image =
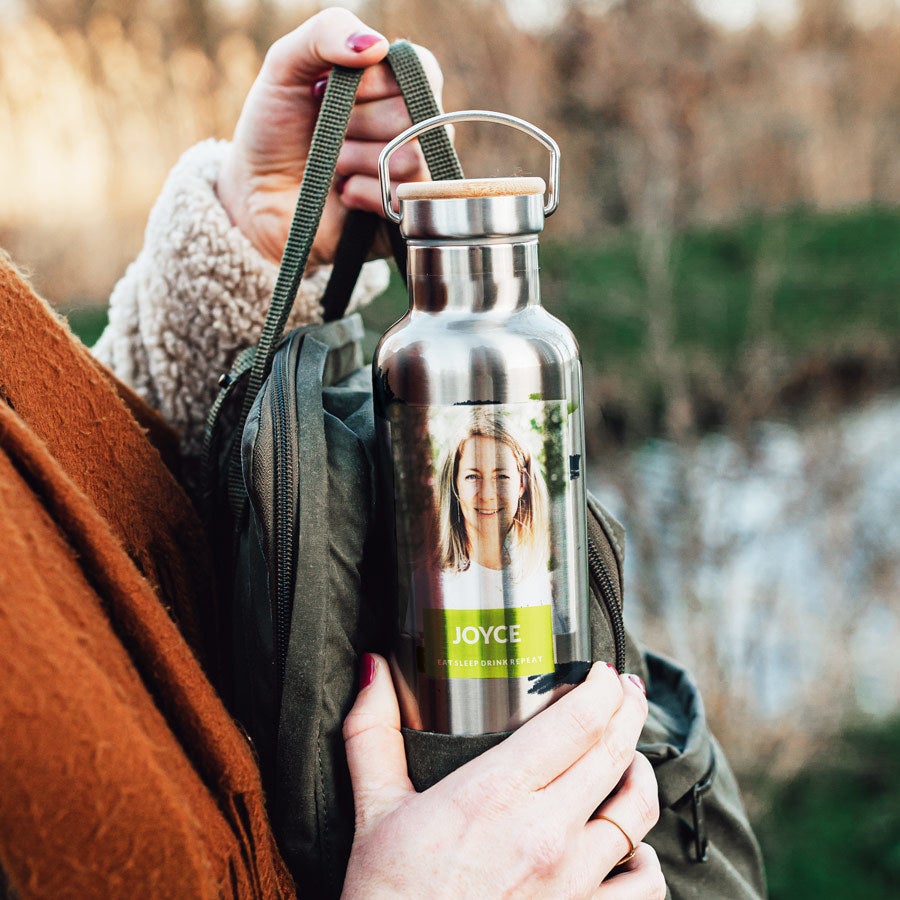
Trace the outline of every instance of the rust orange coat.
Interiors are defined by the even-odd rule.
[[[176,439],[159,417],[92,358],[5,257],[0,257],[0,866],[10,889],[22,897],[166,896],[171,897],[281,897],[295,894],[267,823],[258,773],[248,746],[215,693],[197,657],[204,656],[204,625],[210,615],[210,563],[199,521],[166,461],[175,460]]]

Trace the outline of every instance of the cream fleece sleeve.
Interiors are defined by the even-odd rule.
[[[239,229],[232,225],[214,190],[226,143],[209,140],[189,149],[173,168],[149,217],[143,248],[114,289],[110,299],[109,324],[94,347],[93,354],[153,406],[179,431],[185,456],[199,455],[207,412],[216,395],[218,375],[228,370],[237,353],[257,340],[265,319],[278,268],[259,254]],[[289,320],[288,328],[321,320],[320,300],[332,269],[323,267],[304,278]],[[388,265],[382,261],[365,264],[351,302],[351,310],[367,303],[388,285]]]

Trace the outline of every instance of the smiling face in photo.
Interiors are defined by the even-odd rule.
[[[469,438],[464,442],[460,456],[456,482],[456,489],[463,518],[471,541],[474,530],[479,536],[496,535],[505,535],[516,515],[518,504],[524,488],[513,450],[505,444],[490,437],[477,435]]]

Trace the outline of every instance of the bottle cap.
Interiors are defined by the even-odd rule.
[[[543,179],[538,177],[503,177],[497,178],[463,179],[455,180],[412,182],[398,185],[397,194],[398,200],[476,198],[481,197],[520,196],[535,194],[543,196],[546,190],[546,185]]]
[[[543,230],[545,182],[540,177],[504,177],[404,183],[398,186],[397,195],[400,205],[400,227],[404,237],[415,240],[458,241],[514,237],[538,234]]]

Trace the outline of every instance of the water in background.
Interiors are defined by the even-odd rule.
[[[607,469],[593,468],[591,487],[605,505],[627,526],[629,534],[626,568],[626,621],[636,634],[674,654],[693,669],[708,696],[720,685],[738,715],[766,720],[802,716],[811,729],[830,724],[854,710],[881,716],[900,709],[900,396],[884,397],[837,419],[796,428],[779,424],[761,424],[745,443],[720,435],[707,436],[688,448],[663,441],[652,442]]]

